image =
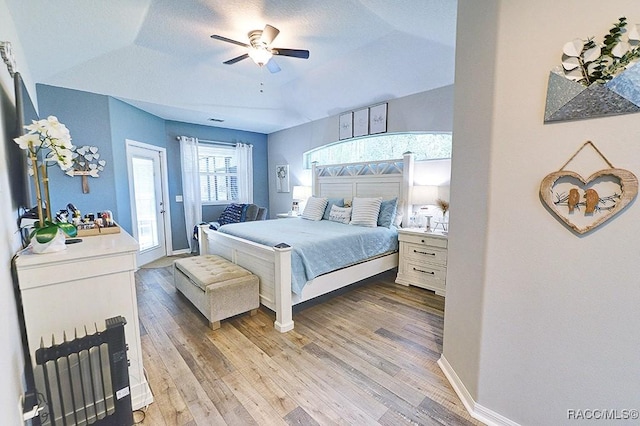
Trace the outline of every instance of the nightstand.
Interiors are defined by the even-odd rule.
[[[425,233],[423,229],[406,228],[398,230],[399,248],[399,263],[396,283],[417,286],[434,291],[438,295],[445,296],[446,290],[447,252],[448,241],[446,235],[435,233]]]
[[[290,212],[288,213],[279,213],[275,216],[280,219],[285,218],[297,218],[301,216],[301,215],[296,213],[294,214],[290,214]]]

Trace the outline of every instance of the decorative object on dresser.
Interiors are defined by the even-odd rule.
[[[60,123],[55,116],[50,116],[46,119],[39,120],[23,127],[29,132],[13,140],[26,152],[29,165],[29,174],[33,176],[38,216],[38,222],[34,224],[34,230],[30,236],[33,241],[32,247],[35,252],[40,253],[52,251],[59,251],[65,248],[64,244],[48,244],[55,239],[64,241],[64,234],[70,237],[76,236],[76,228],[70,223],[53,221],[49,192],[48,168],[51,162],[56,164],[65,172],[73,166],[72,153],[73,148],[69,131],[64,124]]]
[[[417,286],[434,291],[438,295],[445,296],[446,292],[447,254],[448,241],[446,235],[425,233],[422,229],[406,228],[398,230],[399,245],[400,255],[396,283]]]
[[[591,141],[587,141],[578,150],[558,171],[548,174],[542,181],[540,187],[540,198],[547,209],[558,219],[578,234],[584,234],[599,227],[619,213],[636,197],[638,190],[638,179],[631,171],[615,168],[609,161],[595,146]],[[610,168],[597,171],[586,179],[574,171],[564,169],[586,146],[591,146]]]

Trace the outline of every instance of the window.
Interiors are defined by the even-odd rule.
[[[405,152],[410,151],[415,154],[415,160],[442,159],[451,158],[452,140],[452,134],[448,132],[431,132],[427,133],[399,133],[368,136],[346,140],[317,148],[304,154],[304,168],[311,168],[311,164],[316,161],[320,164],[336,164],[401,158]]]
[[[202,204],[226,204],[230,202],[238,200],[238,183],[236,151],[234,147],[228,147],[205,144],[198,144],[199,167]]]

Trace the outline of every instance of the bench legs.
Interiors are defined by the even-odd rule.
[[[209,322],[209,326],[211,330],[216,330],[220,328],[221,326],[220,321],[216,321],[212,322]],[[257,315],[258,309],[251,309],[249,313],[251,317]]]

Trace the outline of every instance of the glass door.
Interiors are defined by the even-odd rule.
[[[129,166],[129,172],[132,206],[132,225],[134,236],[139,244],[138,265],[143,265],[159,258],[167,255],[165,236],[165,202],[163,198],[163,188],[161,152],[139,146],[128,145],[127,149]]]

